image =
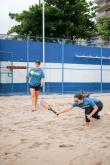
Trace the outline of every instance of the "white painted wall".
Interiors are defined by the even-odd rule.
[[[101,68],[100,67],[99,65],[95,65],[79,64],[66,64],[65,63],[64,68],[70,68],[71,70],[67,69],[64,70],[64,82],[100,82],[100,70],[96,70]],[[97,69],[95,70],[89,70],[90,69]],[[84,69],[88,69],[88,70],[84,70]],[[71,69],[76,69],[74,70]]]
[[[110,81],[110,66],[108,65],[104,65],[103,67],[103,71],[102,74],[103,72],[103,77],[102,78],[103,82],[105,82],[109,83]]]
[[[64,64],[64,82],[100,82],[100,74],[101,76],[100,70],[100,66],[98,65],[79,64],[78,64]],[[45,72],[46,82],[62,82],[62,64],[56,63],[46,63],[45,66]],[[26,81],[27,69],[14,69],[13,72],[13,83],[25,83]],[[110,70],[104,70],[103,73],[103,82],[110,82]],[[1,74],[1,82],[4,83],[11,83],[11,78],[9,78],[7,74]],[[27,66],[27,62],[14,62],[13,65],[18,66]],[[7,65],[11,65],[10,62],[2,62],[1,65],[1,67],[6,67]],[[110,69],[110,66],[104,64],[103,69]],[[30,62],[29,65],[30,68],[34,67],[34,62]],[[97,69],[95,70],[90,70],[91,69]],[[88,70],[84,70],[84,69],[88,69]],[[74,69],[76,70],[71,70]],[[81,70],[78,70],[79,69]]]
[[[62,64],[56,63],[51,64],[53,63],[46,63],[45,68],[46,68],[45,71],[45,76],[46,82],[62,82],[62,70],[61,67],[62,69]],[[50,69],[51,68],[53,69]]]
[[[5,62],[0,62],[0,83],[12,83],[11,71],[5,67],[12,65],[10,64],[12,63],[7,61]]]
[[[102,72],[103,74],[102,81],[105,82],[109,83],[108,82],[110,83],[110,71],[104,71]]]
[[[13,72],[13,83],[25,83],[26,81],[27,69],[14,69]],[[27,66],[27,63],[25,62],[14,62],[13,65],[16,66]]]

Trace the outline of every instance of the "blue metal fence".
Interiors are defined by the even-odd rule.
[[[48,39],[49,42],[45,42],[45,66],[46,82],[45,86],[46,88],[46,93],[71,93],[84,91],[87,92],[110,92],[110,67],[109,69],[110,61],[110,49],[103,46],[93,46],[83,45],[80,43],[73,43],[65,40],[53,39]],[[28,73],[30,68],[34,66],[34,61],[37,59],[41,61],[41,63],[43,59],[42,54],[42,39],[40,38],[36,39],[32,37],[27,37],[29,38],[23,37],[11,36],[1,35],[0,40],[0,91],[1,95],[8,94],[28,94],[28,85],[25,78],[27,73]],[[7,69],[7,65],[13,66],[11,65],[20,66],[26,66],[27,70],[11,70]]]

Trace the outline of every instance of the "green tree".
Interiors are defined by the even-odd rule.
[[[94,4],[91,2],[87,3],[86,0],[46,0],[45,15],[45,25],[46,37],[65,38],[72,39],[85,38],[89,38],[93,36],[94,34],[95,29],[95,25],[93,19],[95,16]],[[9,13],[10,18],[13,19],[18,22],[18,25],[14,26],[10,29],[8,33],[14,33],[14,32],[21,35],[23,35],[42,36],[42,5],[36,5],[38,4],[31,6],[28,11],[23,11],[23,12],[19,14],[15,13]]]
[[[110,16],[106,17],[101,17],[97,19],[97,27],[98,35],[100,35],[103,40],[107,43],[109,43],[110,39]]]

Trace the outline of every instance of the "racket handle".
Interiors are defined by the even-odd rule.
[[[51,108],[49,110],[53,112],[53,113],[57,115],[57,112]]]

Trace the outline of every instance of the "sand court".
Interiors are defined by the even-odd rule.
[[[109,102],[110,98],[109,94],[95,94],[91,96],[97,96],[101,99],[104,104],[104,108],[101,114],[101,120],[96,121],[92,122],[89,128],[84,128],[82,125],[84,121],[84,111],[77,108],[73,110],[58,117],[49,111],[43,111],[39,104],[38,112],[31,112],[31,96],[17,96],[1,97],[0,100],[0,165],[55,165],[110,165],[110,106]],[[45,95],[40,97],[40,99],[43,98],[57,111],[61,110],[62,107],[68,103],[71,103],[72,99],[72,95]]]

